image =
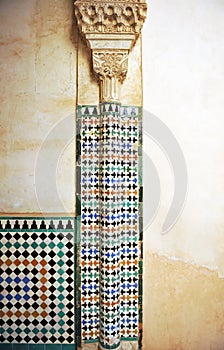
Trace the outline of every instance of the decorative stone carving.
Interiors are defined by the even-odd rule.
[[[96,74],[97,78],[100,82],[100,90],[101,102],[105,101],[110,102],[119,100],[119,82],[123,82],[126,76],[128,67],[128,50],[104,50],[92,50],[93,68],[95,74]]]
[[[75,10],[77,21],[82,33],[86,34],[89,33],[130,33],[139,34],[140,31],[146,17],[147,7],[146,2],[141,0],[129,1],[111,1],[107,2],[101,1],[81,1],[79,0],[75,2]]]
[[[101,80],[105,77],[106,77],[113,78],[111,77],[117,78],[121,83],[125,78],[127,73],[128,65],[128,50],[94,50],[93,53],[93,68],[95,73],[96,73],[100,80]]]
[[[75,3],[75,12],[78,25],[81,32],[85,38],[92,52],[93,65],[93,69],[97,78],[100,83],[100,94],[101,102],[104,101],[110,102],[119,100],[119,83],[122,83],[126,76],[128,65],[128,54],[141,31],[142,26],[146,17],[147,6],[145,0],[134,0],[130,1],[118,0],[111,0],[108,2],[100,0],[77,0]]]

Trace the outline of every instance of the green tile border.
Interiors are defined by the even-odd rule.
[[[12,350],[12,348],[13,344],[4,344],[0,343],[0,350]]]
[[[29,344],[24,344],[20,343],[22,344],[11,344],[13,345],[12,348],[14,350],[29,350]]]
[[[132,338],[125,337],[121,337],[121,341],[126,341],[130,342],[134,341],[132,342],[138,341],[138,337]],[[84,344],[88,344],[99,343],[99,339],[98,338],[96,339],[88,340],[84,341]]]
[[[45,344],[45,349],[43,350],[61,350],[62,346],[62,344]]]
[[[74,344],[62,344],[62,349],[60,350],[75,350],[76,349],[76,345]]]
[[[29,344],[29,350],[45,350],[45,344]]]

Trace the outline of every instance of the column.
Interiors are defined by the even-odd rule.
[[[90,343],[95,340],[98,344],[98,349],[138,349],[138,257],[140,253],[138,249],[138,195],[137,184],[138,172],[137,168],[138,146],[138,108],[122,106],[120,90],[127,74],[129,54],[140,32],[146,16],[146,1],[134,1],[130,2],[118,1],[103,2],[98,0],[94,2],[77,0],[75,4],[75,12],[79,30],[90,50],[92,61],[92,70],[99,85],[99,106],[80,107],[83,133],[81,139],[82,148],[81,163],[82,169],[81,173],[82,193],[81,202],[87,198],[87,204],[81,203],[81,248],[84,253],[81,257],[83,275],[88,282],[81,294],[84,306],[82,313],[82,333],[83,343]],[[131,338],[132,342],[126,344],[123,340]],[[86,129],[87,124],[93,125]],[[91,159],[86,163],[87,156]],[[84,344],[83,349],[89,348]]]

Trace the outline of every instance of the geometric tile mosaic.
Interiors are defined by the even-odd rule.
[[[37,344],[46,343],[67,344],[75,343],[75,322],[74,318],[75,310],[74,285],[75,281],[74,260],[74,226],[73,219],[50,219],[43,220],[39,219],[4,219],[0,221],[0,343],[33,343]]]
[[[141,297],[141,282],[139,278],[139,270],[141,263],[141,251],[139,223],[140,222],[139,211],[140,204],[139,197],[141,184],[141,146],[139,138],[141,131],[141,108],[131,106],[127,107],[114,103],[105,103],[100,106],[78,106],[79,146],[80,152],[77,165],[81,167],[81,186],[80,191],[81,213],[81,294],[82,308],[81,312],[82,328],[82,339],[87,342],[100,339],[103,346],[108,349],[112,339],[114,345],[122,339],[139,339],[139,326],[141,319],[139,312],[139,301]]]

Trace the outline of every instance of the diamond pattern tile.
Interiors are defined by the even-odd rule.
[[[60,220],[57,224],[67,228],[66,231],[51,231],[50,227],[55,224],[52,220],[49,226],[45,220],[15,220],[7,220],[1,219],[0,244],[1,248],[0,253],[0,316],[1,320],[0,329],[0,343],[74,343],[75,326],[74,323],[74,256],[74,229],[72,225],[72,220]],[[22,227],[27,224],[27,229],[18,230],[18,226]],[[69,232],[72,237],[72,239],[66,238]],[[30,229],[32,225],[36,226],[35,230]],[[46,227],[41,230],[41,225]]]

